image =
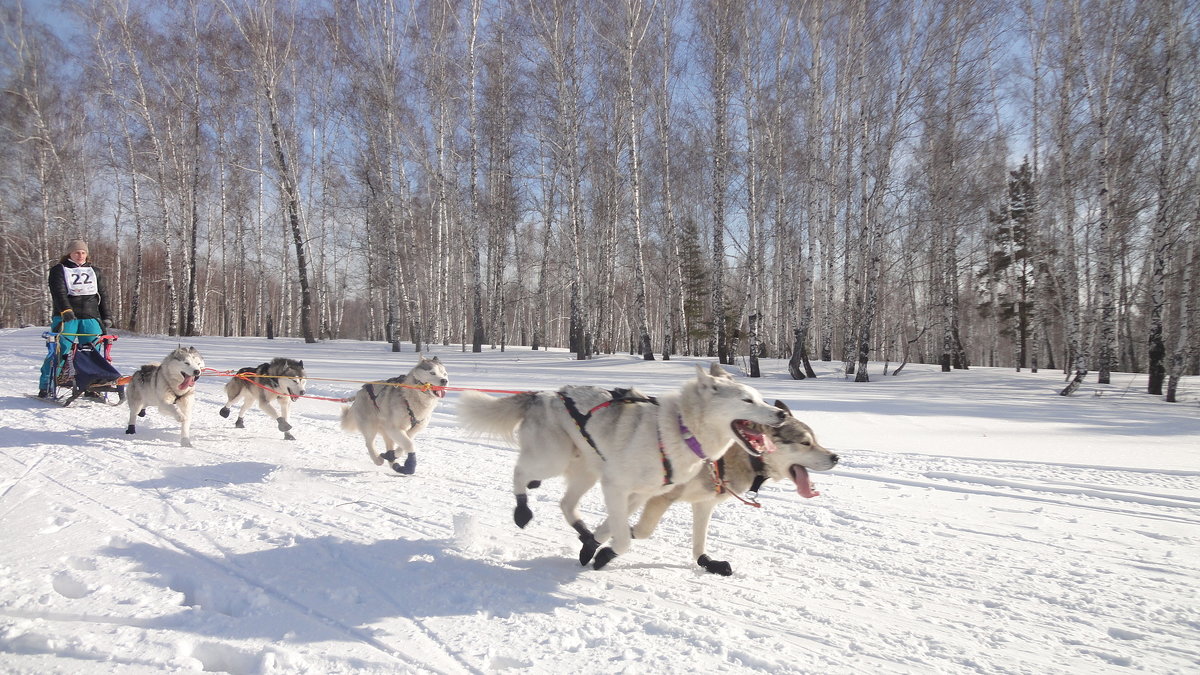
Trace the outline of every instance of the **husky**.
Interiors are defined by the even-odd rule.
[[[650,498],[691,480],[708,463],[720,459],[732,444],[740,444],[746,451],[757,455],[768,441],[751,423],[771,427],[784,423],[784,412],[765,403],[755,390],[734,381],[716,364],[709,373],[697,365],[697,375],[677,392],[653,399],[632,390],[607,391],[594,387],[568,386],[553,392],[529,392],[501,398],[465,391],[458,405],[458,417],[468,430],[514,439],[520,449],[512,480],[516,504],[513,521],[522,528],[531,520],[527,491],[540,485],[542,480],[561,475],[567,481],[560,508],[582,543],[579,562],[598,570],[629,549],[631,536],[628,520]],[[594,533],[587,528],[577,509],[581,497],[599,480],[606,509],[606,519]],[[611,537],[611,545],[600,548]]]
[[[389,461],[392,470],[409,476],[415,472],[416,461],[413,437],[426,428],[439,401],[446,396],[444,387],[448,384],[447,372],[437,356],[430,358],[422,357],[407,375],[383,381],[364,384],[351,399],[351,404],[342,409],[341,428],[351,431],[358,430],[363,434],[370,458],[377,466]],[[374,440],[377,434],[382,436],[386,449],[384,453],[376,454]],[[396,445],[405,456],[403,464],[399,463],[395,449]]]
[[[714,466],[712,472],[702,472],[690,481],[652,498],[647,502],[633,531],[634,538],[641,539],[649,538],[666,510],[677,501],[688,501],[692,507],[692,555],[697,564],[709,572],[727,576],[732,575],[732,566],[726,561],[713,560],[706,553],[707,530],[714,507],[737,494],[744,494],[746,499],[753,499],[764,481],[791,478],[800,497],[809,498],[818,496],[809,476],[809,471],[824,471],[834,468],[840,457],[819,444],[811,428],[797,419],[783,402],[777,400],[774,405],[786,413],[786,420],[778,427],[755,425],[774,449],[759,456],[751,455],[735,444]]]
[[[129,406],[129,421],[125,434],[134,434],[136,417],[145,417],[147,406],[157,406],[160,411],[172,417],[181,423],[180,445],[184,447],[192,447],[190,436],[191,411],[196,383],[205,365],[200,353],[193,347],[180,346],[174,350],[159,364],[145,364],[132,375],[129,383],[126,387],[126,399]]]
[[[233,404],[239,399],[243,402],[235,422],[235,428],[244,428],[244,414],[255,402],[261,410],[277,421],[277,428],[283,432],[285,440],[297,440],[290,432],[293,427],[288,420],[290,404],[305,393],[306,375],[302,361],[275,356],[270,362],[254,367],[241,368],[224,386],[227,402],[218,413],[224,418],[228,418]],[[279,412],[272,406],[273,402],[279,402]]]

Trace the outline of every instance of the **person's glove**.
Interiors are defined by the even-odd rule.
[[[75,320],[73,309],[69,308],[61,312],[60,316],[63,322]]]
[[[102,322],[105,329],[107,331],[111,330],[113,326],[113,320],[110,318],[105,318]]]

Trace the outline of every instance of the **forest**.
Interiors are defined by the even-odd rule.
[[[651,359],[700,354],[759,373],[758,358],[787,358],[793,378],[812,376],[810,360],[837,361],[859,382],[910,362],[937,363],[947,372],[972,366],[1048,369],[1109,384],[1112,372],[1149,372],[1149,392],[1173,402],[1180,377],[1200,373],[1200,119],[1200,5],[1182,0],[81,0],[0,2],[0,326],[47,324],[50,306],[45,275],[69,239],[87,238],[119,329],[151,334],[343,338],[481,349],[568,348],[580,358],[621,351]]]

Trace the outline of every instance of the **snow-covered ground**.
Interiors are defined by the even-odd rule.
[[[1173,406],[1141,393],[1144,377],[1118,373],[1112,386],[1087,385],[1071,398],[1057,396],[1063,375],[980,368],[945,374],[930,366],[909,365],[900,377],[883,377],[877,364],[867,385],[844,380],[834,364],[818,364],[820,378],[794,383],[781,362],[767,362],[762,380],[740,379],[789,404],[843,460],[833,472],[814,475],[822,496],[806,501],[787,483],[768,484],[759,510],[731,502],[716,509],[708,551],[733,563],[733,577],[704,574],[690,558],[690,511],[677,505],[654,535],[599,572],[578,565],[576,538],[556,509],[562,481],[550,480],[530,500],[536,519],[523,531],[513,525],[510,483],[514,451],[501,441],[471,437],[455,425],[456,394],[449,394],[419,444],[417,475],[405,478],[370,463],[361,439],[338,428],[340,404],[312,398],[292,407],[297,442],[285,441],[265,414],[251,410],[245,430],[220,417],[223,377],[201,378],[190,449],[178,447],[178,427],[152,409],[134,437],[125,435],[127,409],[80,401],[66,409],[31,400],[44,348],[36,328],[0,331],[0,671],[8,673],[126,673],[198,670],[237,673],[478,673],[508,671],[547,673],[1196,673],[1200,663],[1200,382],[1187,381],[1187,401]],[[578,383],[668,392],[693,375],[695,359],[648,362],[622,355],[578,363],[563,351],[463,353],[457,346],[432,350],[447,364],[452,386],[528,390]],[[374,342],[193,338],[212,369],[232,370],[283,355],[306,361],[310,395],[348,397],[361,381],[402,375],[417,357]],[[114,362],[124,373],[165,356],[178,340],[124,335],[114,349]],[[594,493],[585,500],[586,519],[595,525],[603,512]]]

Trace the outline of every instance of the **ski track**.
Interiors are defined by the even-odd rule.
[[[101,519],[127,525],[128,529],[144,533],[149,539],[163,543],[175,551],[207,566],[218,573],[231,577],[234,582],[262,591],[271,599],[284,605],[301,615],[312,617],[329,627],[343,633],[347,638],[364,643],[393,659],[398,666],[418,662],[437,672],[476,672],[464,664],[458,663],[438,644],[437,649],[445,655],[445,659],[432,659],[426,654],[412,652],[377,639],[318,610],[301,599],[254,575],[253,571],[243,568],[236,563],[236,555],[224,547],[213,537],[201,530],[199,534],[217,555],[210,554],[184,542],[181,537],[170,535],[141,523],[135,522],[117,513],[93,496],[64,484],[56,478],[43,473],[42,477],[65,493],[75,495],[92,506],[91,513],[103,513]],[[267,505],[240,498],[238,511],[250,509],[266,516],[279,513]],[[184,522],[189,516],[178,508],[164,494],[163,503]],[[209,601],[218,607],[230,607],[238,603],[230,597],[216,597]],[[332,526],[316,523],[316,528],[331,536],[342,531]],[[176,579],[171,583],[174,591],[176,586],[186,586],[187,582]],[[428,532],[409,531],[405,534],[428,537]],[[436,639],[421,627],[429,642],[437,645]],[[228,458],[201,449],[201,452],[222,459]],[[110,462],[122,460],[118,455],[109,455]],[[315,525],[313,521],[305,521],[304,526],[311,528]],[[231,611],[218,609],[222,614]],[[449,661],[453,664],[447,667],[445,661]],[[300,517],[292,516],[299,522]]]

